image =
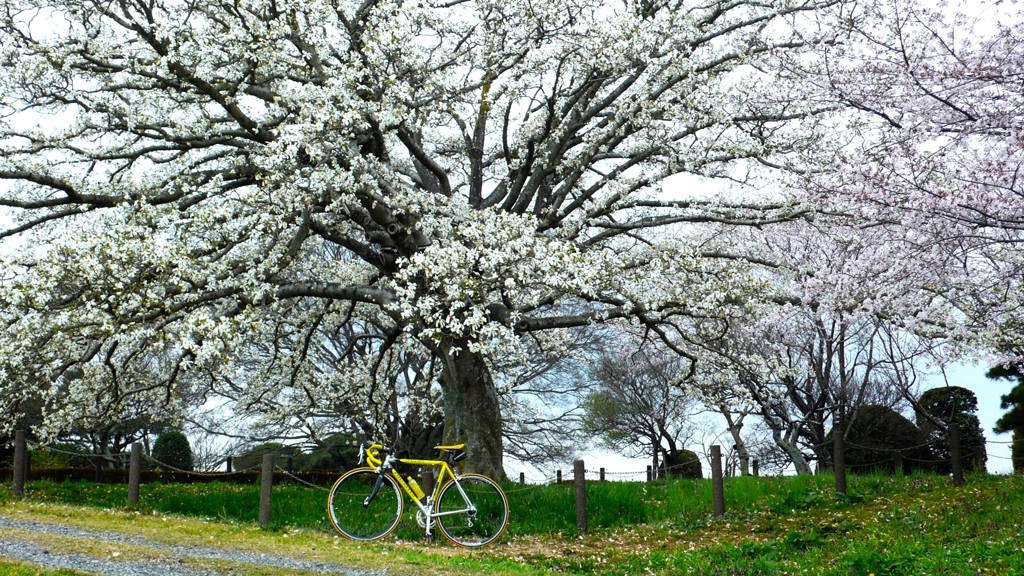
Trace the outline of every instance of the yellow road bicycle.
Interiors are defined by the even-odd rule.
[[[429,537],[437,530],[453,543],[469,547],[483,546],[497,539],[507,526],[509,514],[507,497],[495,481],[481,474],[456,474],[455,464],[465,458],[464,444],[435,447],[447,454],[443,461],[395,458],[392,449],[377,443],[360,447],[360,462],[368,465],[348,471],[335,482],[328,497],[328,513],[333,528],[347,538],[366,541],[384,538],[398,526],[404,511],[403,491],[417,507],[416,520]],[[429,495],[425,494],[413,478],[405,479],[394,467],[398,464],[438,468],[434,491]]]

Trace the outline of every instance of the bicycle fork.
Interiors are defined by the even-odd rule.
[[[384,474],[380,473],[377,478],[374,486],[370,495],[364,500],[363,505],[364,508],[368,508],[369,506],[378,494],[383,484],[384,480]]]

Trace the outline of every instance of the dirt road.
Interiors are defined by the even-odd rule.
[[[337,574],[345,576],[377,576],[382,573],[364,571],[322,562],[307,561],[286,557],[219,548],[194,546],[175,546],[114,532],[91,530],[66,525],[13,519],[0,516],[0,556],[54,569],[69,568],[88,573],[116,576],[211,576],[227,574],[248,574],[258,568],[294,570],[296,574]],[[107,544],[100,550],[96,550],[98,544]]]

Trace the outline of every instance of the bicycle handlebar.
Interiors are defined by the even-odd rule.
[[[361,446],[360,463],[362,463],[365,455],[365,462],[374,469],[378,468],[383,464],[383,460],[379,457],[380,451],[384,449],[383,445],[378,443],[374,443],[368,446]]]

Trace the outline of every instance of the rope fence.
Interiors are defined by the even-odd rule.
[[[226,456],[215,462],[215,466],[226,465],[228,470],[224,472],[192,470],[183,469],[161,461],[146,453],[142,453],[142,458],[151,464],[162,469],[185,474],[210,477],[227,477],[235,474],[254,471],[260,468],[260,465],[254,465],[241,469],[233,469],[232,464],[233,460],[232,456]],[[109,462],[125,461],[130,459],[134,453],[134,446],[139,443],[132,443],[133,450],[126,452],[96,453],[87,453],[65,450],[53,446],[27,441],[27,447],[33,450],[45,450],[52,453],[60,454],[74,458],[80,458],[92,460],[105,460]]]
[[[248,467],[242,470],[233,470],[231,456],[219,461],[226,464],[227,471],[221,472],[184,470],[144,454],[140,443],[133,443],[129,452],[113,454],[85,455],[47,447],[48,450],[79,456],[128,458],[129,466],[127,471],[128,501],[138,505],[143,461],[160,468],[163,482],[169,481],[169,473],[186,478],[196,476],[202,478],[236,480],[242,475],[250,475],[261,483],[259,525],[269,524],[274,476],[285,477],[296,484],[313,489],[327,491],[325,487],[302,477],[293,470],[291,457],[287,457],[287,464],[284,468],[276,464],[274,454],[263,455],[261,464]],[[669,471],[676,466],[667,466],[658,471],[648,464],[646,471],[608,471],[602,467],[596,470],[586,468],[583,460],[576,460],[573,465],[572,478],[575,499],[577,528],[582,532],[587,531],[587,475],[596,476],[599,482],[605,482],[609,476],[621,478],[646,476],[648,482],[657,480],[662,471]],[[30,453],[25,431],[16,431],[12,492],[17,499],[22,498],[30,466]],[[710,452],[713,510],[716,517],[726,514],[721,446],[713,445]],[[961,452],[959,427],[955,423],[950,426],[949,438],[953,483],[957,487],[964,486],[963,461]],[[842,440],[842,435],[836,435],[833,451],[833,471],[836,477],[836,492],[846,494],[845,472],[848,467],[845,462],[846,445]],[[520,488],[510,488],[506,493],[516,493],[550,484],[562,484],[565,480],[560,469],[553,476],[546,478],[539,484],[527,485],[524,473],[519,474]],[[880,452],[893,452],[895,461],[894,472],[902,473],[903,450],[867,447],[854,444],[849,447],[856,449],[870,449]],[[421,471],[421,482],[427,492],[431,494],[434,481],[432,469]],[[758,461],[753,459],[754,476],[758,476]],[[918,460],[931,463],[944,462],[948,460]],[[336,479],[336,472],[322,474]],[[38,449],[43,447],[33,442],[32,447]],[[978,452],[974,455],[976,460],[984,453]],[[879,467],[876,463],[863,466]]]

